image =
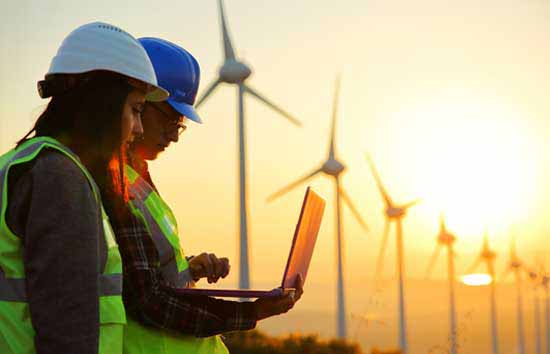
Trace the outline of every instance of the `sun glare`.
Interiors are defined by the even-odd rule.
[[[461,279],[462,283],[469,286],[482,286],[489,285],[492,281],[492,277],[488,274],[480,273],[476,273],[474,274],[470,274],[462,276]]]
[[[482,102],[480,97],[455,99],[441,100],[436,103],[415,109],[415,124],[408,133],[413,135],[417,146],[414,151],[419,155],[417,181],[426,205],[435,213],[444,212],[450,224],[456,226],[462,234],[478,235],[486,226],[507,228],[512,224],[526,217],[534,191],[536,172],[536,157],[532,155],[536,150],[519,111],[502,102],[487,100]]]

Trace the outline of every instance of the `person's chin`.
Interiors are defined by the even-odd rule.
[[[146,160],[152,161],[157,159],[160,153],[160,152],[155,151],[155,152],[150,153],[146,158]]]
[[[160,145],[156,145],[154,149],[149,149],[146,157],[146,160],[153,160],[157,159],[160,154],[165,151],[166,147],[164,147]]]
[[[161,152],[157,149],[148,148],[146,149],[142,149],[140,150],[138,155],[139,155],[141,159],[149,161],[154,160],[159,156],[157,155]]]

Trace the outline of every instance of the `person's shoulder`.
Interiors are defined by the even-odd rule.
[[[39,178],[69,184],[78,184],[87,183],[87,179],[81,168],[68,156],[64,153],[56,149],[50,148],[44,148],[35,159],[34,164],[31,170],[32,174]]]

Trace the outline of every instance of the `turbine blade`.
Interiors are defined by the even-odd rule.
[[[391,207],[393,206],[393,202],[391,198],[387,192],[384,186],[373,162],[369,154],[367,153],[366,155],[367,161],[374,177],[379,190],[385,202],[386,206],[387,207]]]
[[[334,158],[335,154],[335,134],[336,122],[338,110],[338,106],[340,86],[340,76],[337,76],[335,84],[335,90],[333,100],[333,108],[331,120],[330,142],[329,153],[329,158]]]
[[[352,213],[359,223],[363,228],[366,231],[368,231],[368,227],[364,220],[362,218],[358,211],[358,210],[353,203],[351,199],[345,190],[341,187],[339,187],[339,192],[342,197],[344,201],[348,206],[352,212]]]
[[[227,27],[224,7],[223,0],[219,0],[218,2],[220,13],[220,19],[222,30],[223,41],[224,51],[224,55],[225,59],[235,59],[235,55]]]
[[[440,216],[440,234],[445,234],[446,232],[446,228],[445,217],[443,213],[441,213]]]
[[[212,82],[208,87],[206,90],[197,101],[196,105],[195,103],[195,108],[198,108],[210,95],[217,87],[221,82],[219,78],[218,78]]]
[[[478,257],[474,263],[473,263],[471,267],[469,267],[466,273],[468,274],[473,272],[481,263],[483,260],[481,256],[478,256]]]
[[[403,205],[402,207],[403,209],[407,209],[421,202],[421,199],[417,199],[417,200],[412,201]]]
[[[510,247],[510,259],[512,262],[517,261],[515,262],[519,261],[519,258],[517,254],[516,243],[516,238],[514,237],[512,237]]]
[[[270,202],[277,198],[286,193],[295,187],[304,182],[315,175],[321,172],[321,169],[316,169],[310,173],[306,175],[305,175],[294,182],[288,185],[276,192],[271,195],[267,198],[267,202]]]
[[[425,277],[427,280],[430,276],[432,272],[438,257],[440,253],[441,248],[441,244],[437,244],[437,245],[431,257],[426,271],[426,275]]]
[[[489,251],[489,235],[488,230],[486,227],[484,233],[483,246],[483,250],[488,251]]]
[[[383,268],[384,258],[385,252],[387,245],[390,229],[390,223],[388,219],[386,219],[386,220],[382,237],[382,241],[378,256],[376,265],[375,276],[376,278],[380,278]]]
[[[245,91],[247,92],[280,114],[286,118],[292,123],[298,126],[302,125],[300,121],[299,121],[287,112],[273,103],[254,89],[247,85],[244,85]]]
[[[510,273],[511,271],[511,269],[508,265],[503,272],[502,272],[498,278],[499,281],[504,281]]]

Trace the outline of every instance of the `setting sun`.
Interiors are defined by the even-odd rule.
[[[415,147],[419,157],[417,176],[419,189],[426,206],[435,212],[444,211],[451,224],[459,228],[462,233],[479,234],[486,226],[507,228],[513,223],[525,218],[533,199],[535,179],[537,172],[534,154],[539,151],[530,138],[531,134],[522,123],[522,112],[517,108],[508,106],[504,101],[489,97],[461,96],[454,95],[450,97],[439,97],[437,101],[428,102],[407,110],[413,112],[415,124],[407,134],[423,144],[419,147]]]
[[[474,273],[476,274],[471,274],[465,275],[461,277],[461,281],[466,285],[471,286],[483,286],[488,285],[492,282],[492,278],[489,274],[479,273]]]

